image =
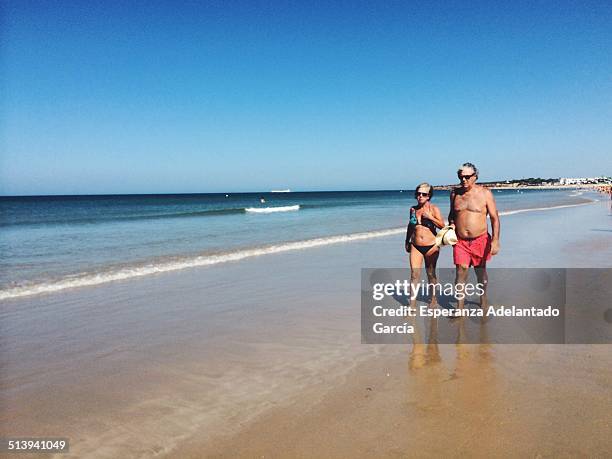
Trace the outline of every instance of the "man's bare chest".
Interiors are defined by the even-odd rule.
[[[466,212],[482,213],[486,212],[486,200],[481,196],[462,196],[460,195],[455,197],[454,204],[454,210],[457,212],[468,211]]]

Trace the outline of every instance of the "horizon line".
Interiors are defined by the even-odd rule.
[[[145,192],[123,193],[75,193],[69,194],[63,193],[41,194],[0,194],[0,198],[50,197],[91,197],[114,196],[141,196],[186,195],[241,194],[264,194],[269,193],[280,194],[303,193],[349,192],[371,192],[410,191],[414,188],[389,188],[385,189],[344,189],[312,190],[292,190],[288,192],[278,193],[276,189],[248,191],[222,191],[208,192],[204,191],[192,192],[161,192],[155,193]],[[492,184],[519,181],[531,179],[552,180],[559,180],[563,177],[552,177],[548,178],[534,177],[528,177],[526,178],[504,179],[482,181],[481,184]],[[452,184],[434,184],[433,187],[441,187],[460,186],[460,183]],[[597,178],[610,178],[607,176],[601,175]]]

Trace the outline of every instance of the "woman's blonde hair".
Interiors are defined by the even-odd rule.
[[[422,187],[428,187],[429,189],[429,198],[431,199],[433,196],[434,190],[432,185],[426,182],[421,182],[415,189],[414,195],[416,199],[418,196],[417,194],[419,189]]]

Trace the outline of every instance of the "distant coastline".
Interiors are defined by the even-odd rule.
[[[547,179],[537,178],[528,178],[487,182],[479,182],[480,185],[493,189],[537,189],[544,190],[581,189],[594,191],[607,192],[609,193],[612,188],[612,178],[603,176],[594,178],[551,178]],[[435,190],[449,190],[458,186],[458,184],[434,185]]]
[[[495,190],[500,189],[528,189],[551,190],[561,190],[565,189],[582,190],[593,190],[597,191],[603,188],[612,187],[612,184],[608,185],[582,184],[584,185],[523,185],[519,184],[515,185],[499,184],[493,184],[481,183],[479,184]],[[436,190],[450,190],[459,186],[457,183],[452,185],[436,185],[432,188]]]

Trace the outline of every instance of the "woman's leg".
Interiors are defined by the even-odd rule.
[[[409,318],[415,327],[416,333],[412,335],[413,346],[410,354],[409,365],[409,369],[413,371],[424,366],[426,362],[426,357],[425,355],[426,347],[422,340],[422,336],[420,336],[418,324],[416,321],[416,317]],[[410,260],[411,276],[410,280],[411,284],[411,292],[410,307],[416,309],[416,296],[417,286],[420,280],[422,266],[424,258],[421,252],[412,245],[410,253]]]
[[[433,253],[428,253],[425,257],[425,264],[428,281],[429,284],[437,284],[436,266],[439,255],[439,249],[436,248]],[[437,300],[436,296],[435,287],[432,288],[432,289],[430,306],[437,304]]]
[[[411,297],[410,306],[414,308],[416,307],[416,286],[420,280],[421,274],[421,269],[423,262],[424,258],[420,251],[419,251],[412,245],[410,253],[411,283]]]

